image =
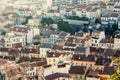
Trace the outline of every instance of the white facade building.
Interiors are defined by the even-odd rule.
[[[46,57],[47,56],[47,52],[50,51],[51,51],[51,49],[52,45],[50,44],[41,44],[40,48],[39,49],[40,53],[40,57]]]
[[[35,35],[39,35],[40,33],[40,31],[38,27],[31,26],[29,27],[21,25],[16,25],[18,26],[15,26],[11,28],[10,29],[11,32],[17,35],[20,35],[25,36],[26,43],[28,44],[32,44],[33,38]]]
[[[105,38],[105,34],[104,31],[93,31],[92,34],[92,46],[95,47],[99,47],[99,43],[101,40]]]
[[[25,38],[25,36],[16,35],[12,33],[8,33],[6,34],[4,40],[5,38],[5,47],[12,48],[19,46],[23,46],[26,45]]]
[[[50,66],[45,68],[46,67],[42,67],[42,71],[43,75],[42,76],[44,77],[54,73],[69,73],[70,65],[62,64],[65,66],[63,67],[59,67],[63,65]]]
[[[116,35],[115,34],[114,43],[114,49],[120,49],[120,34]]]

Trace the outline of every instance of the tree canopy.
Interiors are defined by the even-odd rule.
[[[41,22],[42,26],[49,25],[54,23],[53,19],[49,18],[42,18]]]
[[[58,25],[58,29],[62,31],[69,32],[69,33],[74,34],[75,28],[74,28],[70,25],[67,23],[61,21],[57,23]]]

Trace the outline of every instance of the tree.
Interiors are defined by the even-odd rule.
[[[116,68],[116,72],[111,76],[111,80],[120,80],[120,58],[115,58],[113,61],[118,63],[118,67]]]
[[[88,32],[88,24],[84,24],[84,27],[83,32]]]
[[[25,22],[22,23],[22,25],[26,25],[28,22],[30,18],[31,20],[32,16],[28,16],[26,17],[25,18]]]
[[[41,22],[42,26],[45,26],[46,24],[49,25],[54,23],[53,19],[49,18],[42,18]]]
[[[2,32],[1,35],[5,35],[6,33],[7,32]]]
[[[101,20],[97,18],[95,19],[95,23],[97,23],[101,24]]]
[[[70,32],[68,33],[74,34],[75,32],[75,28],[74,28],[70,25],[67,23],[61,21],[57,23],[58,25],[58,29],[61,31]]]

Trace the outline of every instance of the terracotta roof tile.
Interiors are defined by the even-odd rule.
[[[69,74],[78,74],[83,75],[85,73],[86,67],[84,66],[71,66],[69,72]]]
[[[50,75],[49,75],[45,77],[45,80],[53,80],[57,78],[63,77],[64,78],[70,78],[69,74],[63,73],[55,73]]]
[[[111,75],[115,73],[116,72],[114,68],[115,67],[105,67],[102,73],[100,74],[106,74]]]
[[[101,57],[97,59],[95,65],[108,66],[111,64],[112,60],[107,58],[103,58]]]
[[[72,60],[82,61],[86,61],[91,62],[89,61],[94,62],[95,62],[95,55],[89,55],[85,56],[87,55],[78,54],[74,54],[72,58]]]

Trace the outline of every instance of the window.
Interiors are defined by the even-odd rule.
[[[97,43],[97,40],[95,40],[95,43]]]
[[[33,75],[34,77],[34,73],[33,71]]]
[[[103,44],[102,45],[103,47]]]

